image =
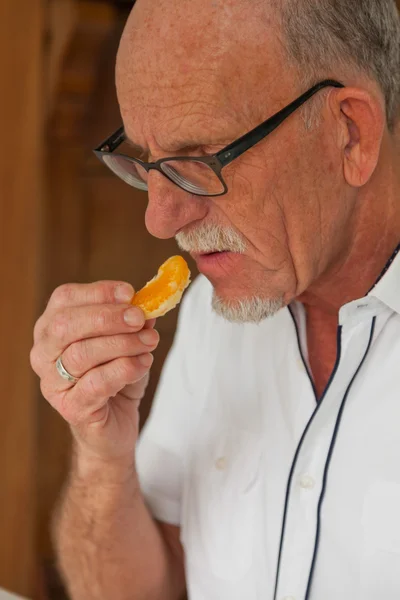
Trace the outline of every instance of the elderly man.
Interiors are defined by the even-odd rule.
[[[202,274],[185,296],[174,345],[166,364],[152,412],[137,445],[138,412],[158,335],[139,309],[127,307],[133,290],[121,281],[63,286],[55,291],[36,327],[31,362],[40,377],[43,394],[71,425],[74,441],[73,465],[56,518],[55,535],[61,566],[73,600],[179,600],[186,587],[192,600],[371,600],[400,598],[400,258],[400,192],[397,120],[400,97],[400,23],[394,0],[138,0],[126,25],[117,60],[117,84],[123,127],[96,150],[102,161],[129,184],[148,190],[147,229],[160,239],[175,236],[182,249],[191,252]],[[126,137],[142,154],[124,157],[117,147]]]

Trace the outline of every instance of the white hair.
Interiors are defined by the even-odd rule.
[[[400,16],[394,0],[275,0],[279,7],[278,15],[281,20],[284,43],[289,59],[302,73],[301,82],[311,85],[321,78],[336,76],[340,79],[340,70],[342,67],[344,76],[352,68],[358,68],[379,84],[385,98],[388,125],[392,130],[399,116],[400,100]]]

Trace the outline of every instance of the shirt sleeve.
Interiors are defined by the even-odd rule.
[[[196,356],[202,330],[200,326],[202,310],[200,305],[207,300],[204,294],[198,293],[205,283],[199,277],[190,287],[183,300],[178,320],[178,325],[173,344],[164,365],[149,417],[140,435],[136,449],[136,465],[141,489],[147,505],[155,518],[161,521],[178,526],[181,522],[181,502],[185,471],[185,459],[190,441],[191,432],[197,421],[201,407],[196,396],[196,381],[201,367],[197,365]]]

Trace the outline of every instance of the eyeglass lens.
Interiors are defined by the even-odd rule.
[[[224,190],[224,186],[219,178],[210,166],[203,162],[192,160],[176,160],[163,161],[160,165],[162,172],[171,180],[179,186],[190,193],[201,195],[216,195],[221,194]],[[147,186],[148,172],[139,164],[120,155],[107,154],[102,157],[107,166],[119,177],[128,184],[142,190],[147,190]]]

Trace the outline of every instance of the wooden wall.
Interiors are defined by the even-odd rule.
[[[28,595],[32,594],[34,583],[34,565],[33,534],[36,502],[35,483],[37,474],[36,433],[37,414],[35,402],[37,384],[29,363],[33,324],[36,316],[39,284],[42,201],[42,58],[43,8],[41,0],[28,0],[20,11],[15,10],[15,0],[0,0],[0,64],[1,86],[0,109],[0,240],[1,253],[0,284],[1,288],[0,305],[0,400],[0,586]]]
[[[91,149],[121,125],[114,84],[114,70],[117,47],[127,14],[115,11],[108,5],[88,1],[79,3],[76,27],[63,61],[53,98],[54,111],[47,128],[46,143],[46,171],[47,193],[45,210],[43,304],[57,286],[65,282],[85,282],[108,279],[129,281],[138,289],[155,274],[161,262],[178,251],[174,240],[160,241],[152,238],[145,228],[144,217],[147,195],[128,186],[118,179],[94,157]],[[38,524],[38,551],[47,573],[51,570],[53,555],[48,530],[48,520],[68,468],[70,444],[70,434],[67,425],[44,401],[39,404],[40,419],[38,493],[39,501]],[[141,406],[141,424],[147,418],[163,362],[173,339],[178,310],[157,321],[157,328],[161,335],[161,341],[155,355],[150,384]]]
[[[63,282],[87,282],[87,262],[88,218],[82,181],[82,175],[89,152],[85,145],[83,135],[90,110],[90,103],[97,80],[104,44],[115,27],[115,12],[109,5],[82,1],[76,8],[75,24],[58,69],[49,87],[52,109],[46,124],[45,142],[46,188],[43,217],[44,221],[43,246],[43,274],[40,310],[44,310],[46,302],[55,288]],[[49,533],[49,519],[67,471],[70,451],[70,436],[68,426],[61,418],[42,398],[38,405],[39,423],[38,453],[39,457],[38,484],[38,552],[41,562],[51,561],[53,555]]]

